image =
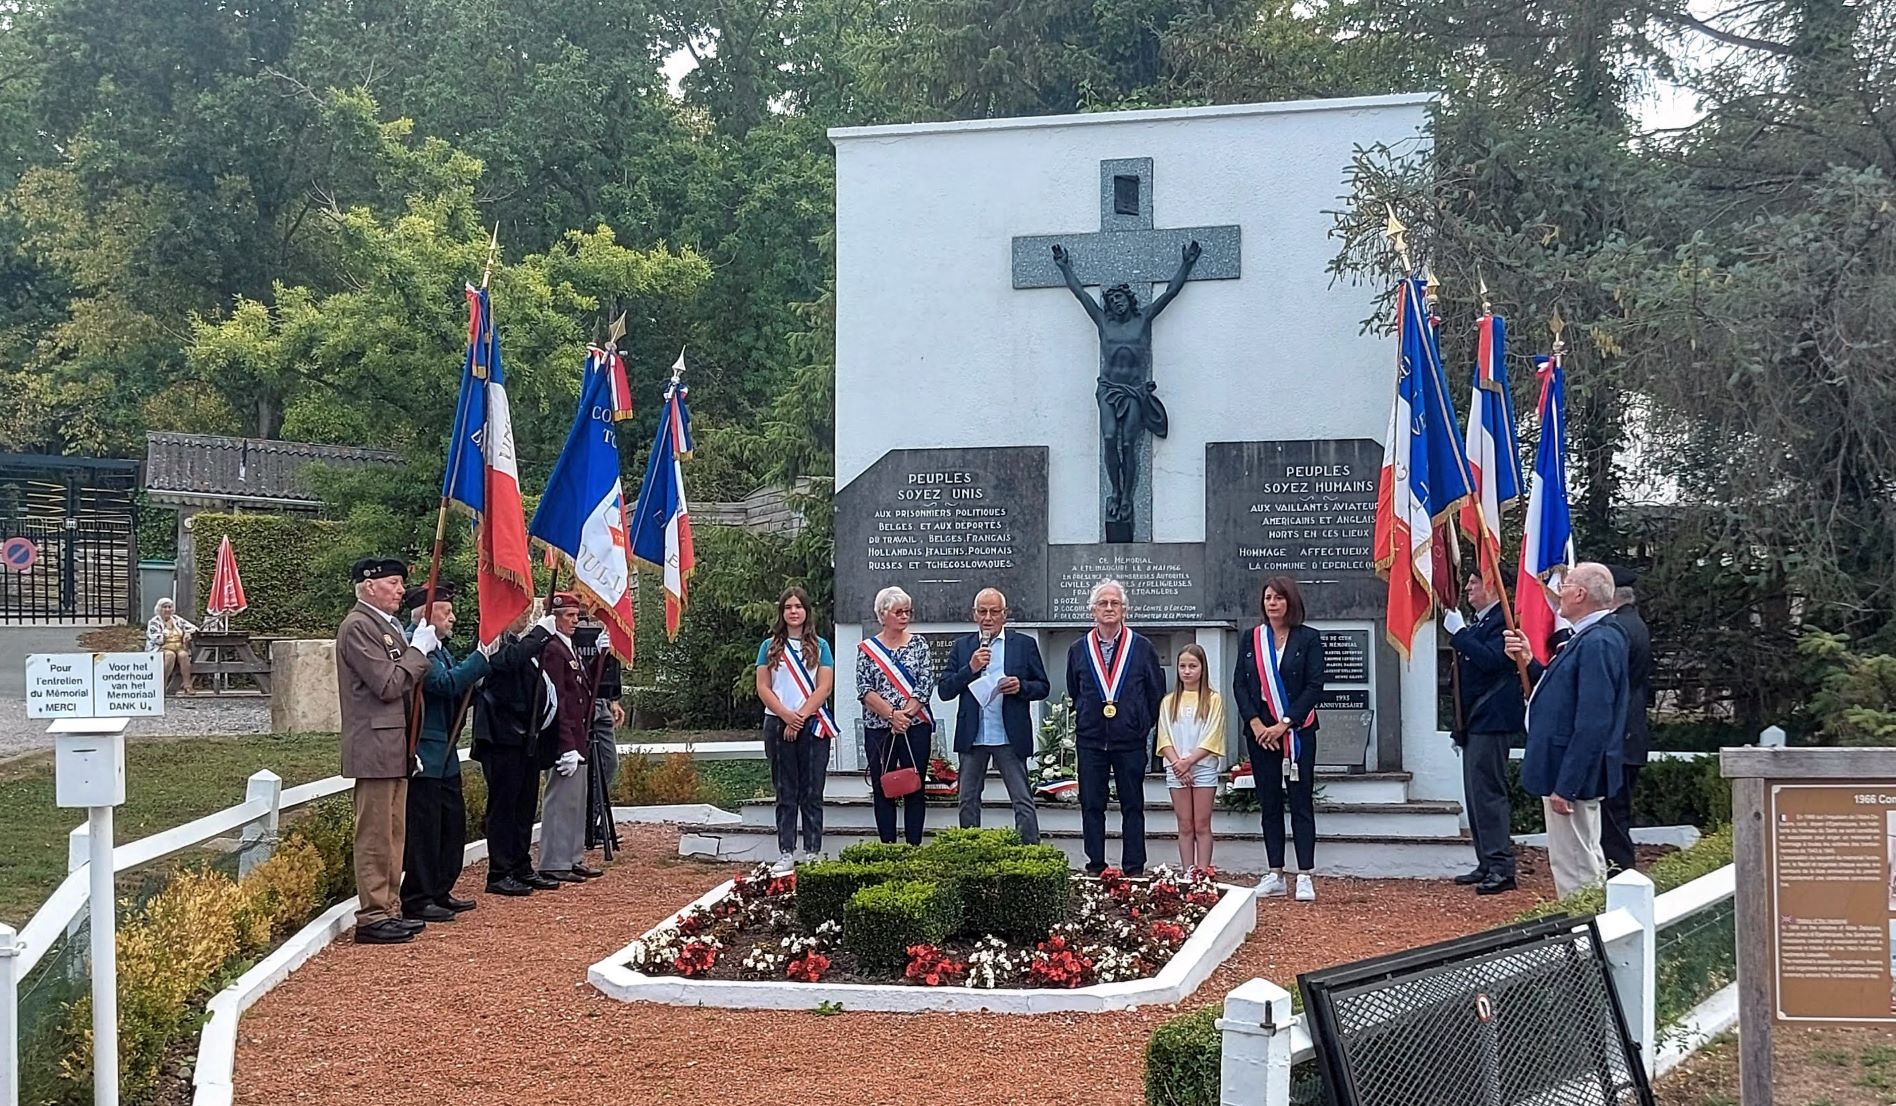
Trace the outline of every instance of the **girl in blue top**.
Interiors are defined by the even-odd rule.
[[[834,685],[834,660],[830,644],[814,632],[808,594],[794,585],[781,593],[773,635],[761,642],[756,661],[756,691],[765,708],[763,723],[764,744],[776,795],[775,815],[780,855],[776,870],[788,872],[798,859],[813,859],[821,853],[823,826],[823,792],[830,749],[827,739],[835,736],[824,708]],[[801,818],[803,851],[797,852],[799,814]]]

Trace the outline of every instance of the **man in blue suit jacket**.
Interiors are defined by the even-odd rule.
[[[1074,706],[1079,795],[1087,874],[1097,875],[1105,870],[1105,827],[1109,782],[1116,786],[1121,809],[1122,867],[1127,875],[1143,874],[1146,858],[1143,780],[1150,760],[1150,735],[1158,719],[1159,705],[1167,689],[1154,645],[1125,625],[1127,598],[1123,584],[1107,578],[1093,587],[1089,603],[1095,626],[1069,649],[1065,681]],[[1090,652],[1097,642],[1109,680],[1117,673],[1118,685],[1111,693],[1101,683]]]
[[[1568,571],[1559,594],[1559,614],[1573,624],[1573,635],[1546,666],[1530,665],[1530,673],[1537,681],[1528,705],[1527,745],[1522,766],[1522,785],[1528,792],[1542,796],[1548,837],[1548,854],[1557,893],[1562,896],[1604,879],[1607,872],[1600,842],[1601,800],[1620,788],[1623,737],[1631,696],[1628,682],[1626,637],[1618,624],[1609,618],[1615,591],[1610,570],[1600,563],[1582,562]],[[1532,657],[1525,634],[1511,630],[1507,635],[1509,655],[1525,659]]]
[[[1477,614],[1471,623],[1453,608],[1444,614],[1443,623],[1459,666],[1460,726],[1457,742],[1461,750],[1465,804],[1477,860],[1474,870],[1455,878],[1457,884],[1474,885],[1479,894],[1490,895],[1515,890],[1516,884],[1507,770],[1511,750],[1524,734],[1524,698],[1517,668],[1505,651],[1506,611],[1480,572],[1469,575],[1464,591]],[[1503,569],[1502,580],[1511,574]]]
[[[1001,775],[1011,803],[1018,834],[1024,843],[1035,844],[1039,841],[1037,814],[1027,774],[1027,761],[1035,753],[1030,703],[1047,698],[1051,685],[1035,642],[1025,635],[1005,633],[1006,601],[999,589],[988,588],[977,594],[973,608],[978,630],[955,641],[937,683],[937,693],[943,701],[958,700],[953,749],[959,754],[960,827],[980,827],[984,783],[990,759]],[[998,675],[998,684],[988,688],[987,678]],[[979,695],[991,691],[984,705]]]

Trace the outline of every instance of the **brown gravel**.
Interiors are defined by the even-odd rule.
[[[584,984],[585,969],[732,874],[731,866],[678,859],[674,829],[625,827],[626,850],[604,878],[524,900],[478,895],[479,908],[405,946],[373,947],[338,941],[244,1014],[239,1031],[235,1101],[247,1105],[357,1102],[469,1106],[592,1106],[599,1103],[845,1104],[1140,1103],[1144,1043],[1155,1025],[1178,1012],[1173,1006],[1094,1015],[889,1014],[746,1011],[618,1003]],[[1540,865],[1523,856],[1523,892],[1484,898],[1444,882],[1320,879],[1317,904],[1265,901],[1255,933],[1186,1005],[1211,1005],[1242,981],[1261,974],[1292,988],[1296,972],[1407,948],[1500,924],[1551,892]],[[484,876],[470,869],[458,892],[473,895]]]

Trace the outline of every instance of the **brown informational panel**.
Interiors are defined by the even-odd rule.
[[[1891,879],[1896,857],[1896,779],[1844,783],[1767,782],[1766,816],[1768,889],[1736,888],[1739,896],[1765,889],[1772,895],[1772,956],[1776,1020],[1784,1022],[1889,1023],[1896,1020],[1896,973],[1891,968],[1896,949],[1896,882]]]

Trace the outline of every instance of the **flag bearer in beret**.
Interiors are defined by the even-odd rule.
[[[367,557],[351,569],[357,603],[338,626],[336,650],[341,727],[341,775],[354,779],[355,832],[354,865],[360,905],[356,919],[355,940],[369,945],[410,942],[426,923],[402,918],[398,885],[404,850],[407,792],[415,761],[408,751],[409,696],[418,690],[430,664],[428,656],[440,646],[434,625],[418,626],[410,640],[394,616],[401,606],[407,567],[402,561]]]
[[[582,609],[580,597],[569,593],[555,593],[551,603],[551,637],[541,655],[540,664],[550,683],[553,706],[551,723],[540,732],[538,764],[546,773],[542,808],[538,874],[562,882],[580,882],[604,873],[584,865],[588,787],[587,765],[591,728],[588,676],[579,660],[573,637]]]
[[[541,655],[552,638],[552,620],[526,611],[497,639],[489,659],[490,673],[476,692],[471,758],[481,765],[487,788],[485,829],[490,851],[486,889],[490,894],[518,897],[561,888],[561,882],[539,876],[532,865],[531,836],[539,799],[539,777],[535,757],[543,722],[549,715],[549,683],[542,671]]]
[[[490,648],[482,645],[458,662],[448,644],[456,622],[451,585],[439,584],[430,610],[425,606],[426,588],[410,586],[403,597],[403,609],[411,612],[416,629],[429,624],[442,642],[429,656],[430,665],[422,686],[424,707],[417,749],[421,772],[409,781],[406,806],[406,837],[401,895],[403,918],[428,922],[452,921],[458,913],[475,908],[473,900],[457,898],[451,893],[462,869],[467,836],[458,742],[472,688],[488,673]]]

